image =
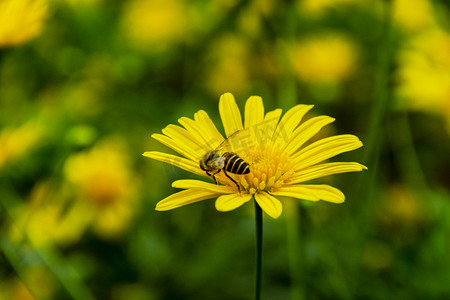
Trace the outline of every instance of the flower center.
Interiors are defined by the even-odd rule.
[[[250,174],[240,175],[226,173],[229,175],[240,185],[241,191],[245,191],[252,194],[262,191],[270,192],[274,188],[282,186],[285,181],[293,174],[291,163],[289,159],[289,155],[281,151],[278,146],[274,145],[267,146],[263,148],[259,147],[255,147],[241,153],[237,153],[249,166],[250,170]],[[234,186],[236,185],[224,176],[222,171],[218,177],[220,183]]]

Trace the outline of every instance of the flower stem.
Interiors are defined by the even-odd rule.
[[[256,289],[255,298],[256,300],[260,300],[261,298],[261,276],[262,254],[262,243],[263,233],[262,214],[262,210],[256,200],[255,201],[255,210],[256,232]]]

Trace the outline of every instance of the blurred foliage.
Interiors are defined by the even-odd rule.
[[[371,0],[235,1],[136,0],[113,2],[102,0],[0,0],[0,299],[248,299],[253,296],[255,243],[252,204],[230,213],[217,213],[211,200],[163,213],[154,211],[154,204],[172,192],[171,181],[192,175],[140,156],[146,150],[167,150],[149,136],[183,116],[191,117],[198,109],[206,109],[220,129],[217,101],[221,93],[233,92],[241,106],[249,95],[261,95],[268,111],[278,107],[285,110],[297,103],[316,104],[315,111],[336,117],[336,123],[327,130],[358,135],[366,145],[359,151],[342,155],[341,160],[360,161],[370,168],[362,174],[349,174],[325,179],[345,192],[348,201],[341,205],[284,200],[285,212],[278,220],[264,219],[263,298],[269,299],[450,299],[450,262],[448,237],[450,233],[449,171],[450,167],[450,3],[444,0]]]

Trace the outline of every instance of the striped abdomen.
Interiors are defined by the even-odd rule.
[[[224,170],[231,173],[236,174],[246,174],[250,173],[250,170],[248,164],[241,158],[236,154],[231,152],[225,152],[222,157],[225,157],[225,165]]]

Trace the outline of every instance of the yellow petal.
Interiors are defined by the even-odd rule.
[[[335,188],[328,185],[294,185],[290,186],[285,186],[278,188],[275,192],[271,192],[271,194],[282,196],[287,196],[296,198],[301,199],[313,201],[322,200],[335,203],[340,203],[344,202],[345,198],[344,194],[339,190]]]
[[[191,135],[197,144],[201,145],[199,151],[205,152],[214,149],[212,144],[215,142],[211,139],[203,128],[201,128],[197,122],[191,119],[186,117],[181,117],[183,118],[178,119],[178,121]]]
[[[259,126],[263,122],[264,116],[264,108],[262,100],[262,98],[258,96],[251,96],[247,101],[245,107],[245,128],[250,128],[255,126]]]
[[[205,144],[195,139],[197,138],[192,137],[191,133],[182,127],[176,125],[170,124],[162,130],[162,133],[169,137],[177,143],[182,147],[186,149],[191,149],[191,153],[196,153],[196,156],[203,154],[204,150],[202,148]]]
[[[313,105],[296,105],[285,113],[277,127],[277,128],[272,140],[275,142],[286,143],[291,139],[292,134],[294,130],[298,125],[301,121],[303,117],[309,110],[313,108]]]
[[[217,145],[224,140],[224,137],[220,133],[206,112],[202,110],[199,110],[194,116],[195,121],[198,122],[199,126],[204,129],[208,133],[208,137],[210,137],[212,141],[217,141]]]
[[[281,215],[282,209],[282,205],[280,201],[274,197],[264,192],[260,192],[255,194],[255,199],[259,205],[262,209],[264,211],[270,216],[275,219],[279,217]]]
[[[198,163],[178,156],[160,152],[156,151],[151,151],[143,153],[143,157],[144,156],[157,160],[174,165],[175,166],[190,172],[204,176],[206,176],[205,172],[201,170]]]
[[[212,198],[216,197],[220,194],[202,190],[183,190],[185,191],[178,192],[169,196],[162,200],[158,202],[156,206],[156,210],[160,211],[164,211],[169,210],[193,203],[203,200]]]
[[[341,203],[345,201],[345,195],[338,189],[328,185],[300,185],[312,191],[322,200],[335,203]]]
[[[278,188],[270,193],[273,195],[291,197],[299,199],[307,200],[312,201],[319,201],[320,199],[314,192],[302,186],[297,185],[294,185],[290,186],[285,186]]]
[[[219,104],[219,112],[221,117],[225,132],[227,137],[236,132],[243,129],[242,120],[240,112],[233,95],[230,93],[226,93],[221,96]]]
[[[361,171],[368,168],[356,162],[334,162],[332,163],[326,163],[309,167],[296,172],[294,176],[289,179],[288,184],[293,184],[307,181],[326,176],[334,174]]]
[[[1,24],[0,29],[0,48],[7,46],[14,46],[25,42],[35,37],[41,32],[44,21],[48,14],[48,1],[33,0],[33,1],[2,0],[0,3],[0,20]]]
[[[264,136],[268,138],[264,139],[268,141],[272,139],[278,125],[282,113],[282,109],[276,109],[267,113],[266,114],[264,118],[262,131],[264,132]]]
[[[326,116],[319,116],[310,119],[302,124],[297,128],[294,131],[290,140],[284,149],[285,152],[292,153],[298,149],[306,142],[321,130],[325,126],[334,121],[336,119]]]
[[[187,158],[194,161],[198,161],[202,158],[200,156],[185,144],[179,141],[176,141],[164,135],[160,134],[152,134],[152,138],[153,138],[168,147]]]
[[[252,195],[247,194],[240,196],[237,194],[231,194],[227,195],[223,195],[217,198],[216,203],[215,201],[215,206],[218,211],[228,211],[233,210],[239,207],[250,200],[252,197]]]
[[[354,135],[338,135],[319,140],[309,145],[301,150],[293,156],[292,155],[293,162],[295,165],[295,170],[300,170],[312,165],[316,164],[327,159],[335,156],[341,153],[351,151],[358,148],[362,146],[362,142]]]
[[[216,148],[224,139],[215,126],[212,121],[209,117],[206,112],[202,111],[198,111],[194,116],[195,120],[185,117],[180,118],[178,121],[182,125],[190,132],[192,136],[201,147],[202,151],[206,152]]]
[[[230,188],[229,186],[219,185],[213,184],[198,180],[193,180],[188,179],[184,180],[178,180],[172,183],[172,187],[176,188],[185,189],[199,189],[208,191],[216,193],[224,194],[235,193],[235,190]]]

